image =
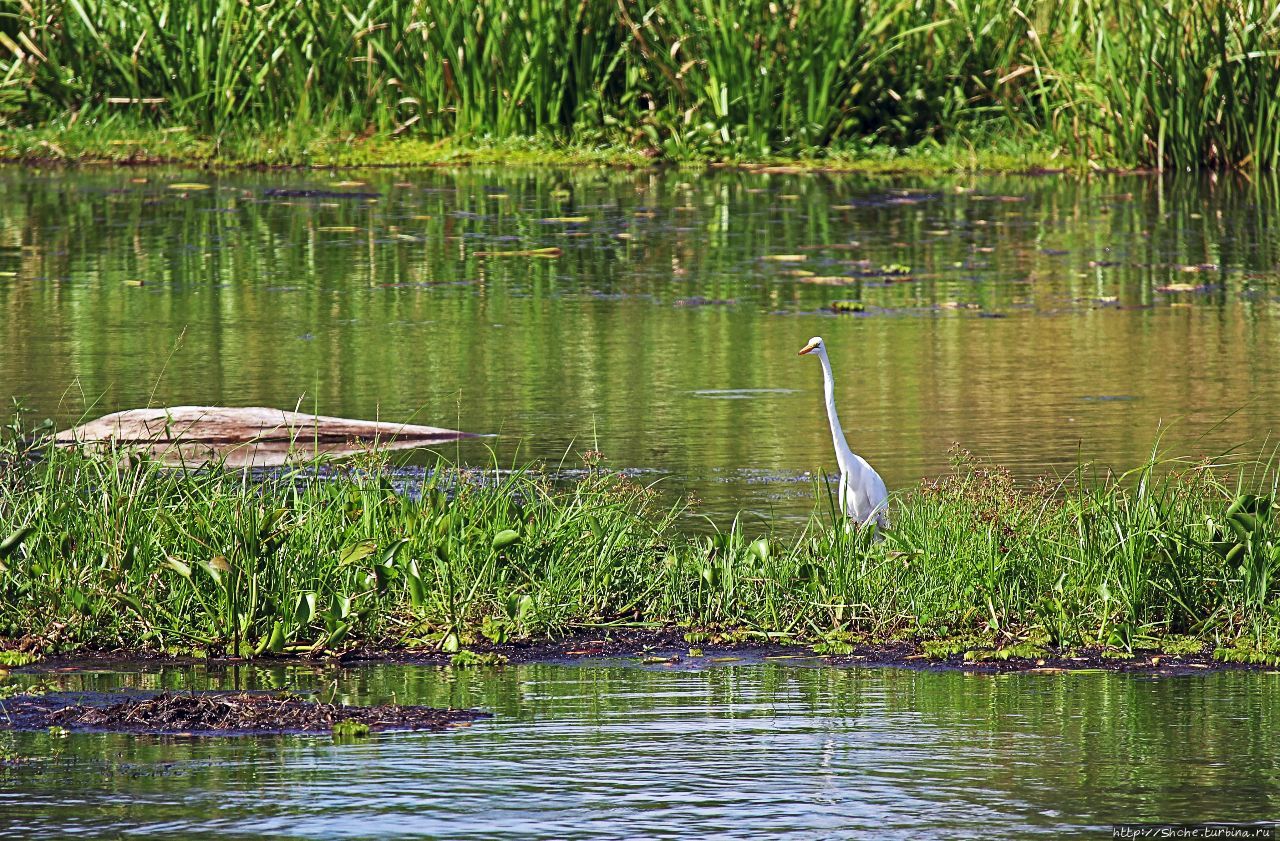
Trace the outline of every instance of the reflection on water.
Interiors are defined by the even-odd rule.
[[[1092,459],[1127,467],[1146,453],[1162,424],[1175,424],[1163,440],[1179,450],[1209,454],[1237,444],[1258,448],[1279,419],[1280,194],[1275,181],[1003,177],[877,180],[857,176],[477,169],[369,172],[360,187],[336,188],[349,174],[0,170],[0,390],[63,422],[148,403],[270,405],[343,416],[409,420],[501,436],[444,449],[472,463],[536,456],[559,464],[566,451],[601,449],[614,466],[654,470],[673,491],[689,489],[718,515],[743,507],[790,517],[810,510],[808,471],[832,467],[817,364],[795,353],[812,334],[824,335],[836,369],[844,426],[852,442],[896,488],[944,470],[953,441],[1028,474]],[[835,316],[827,307],[834,300],[859,300],[865,311]],[[561,256],[476,256],[557,247]],[[166,185],[196,179],[215,188],[187,194]]]
[[[1280,675],[1238,672],[1155,679],[1098,674],[992,676],[945,672],[808,668],[768,663],[693,671],[602,663],[588,666],[533,665],[478,672],[387,665],[336,672],[294,666],[239,672],[240,685],[313,690],[347,700],[484,707],[497,716],[463,731],[380,735],[351,745],[303,737],[215,740],[77,734],[61,740],[44,733],[0,734],[0,749],[36,758],[32,763],[0,770],[0,837],[138,833],[150,836],[363,837],[856,837],[871,831],[897,837],[975,837],[1039,831],[1050,835],[1123,821],[1269,820],[1280,792]],[[210,683],[200,668],[56,678],[67,688],[202,687]]]

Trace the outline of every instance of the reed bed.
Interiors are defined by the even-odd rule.
[[[1280,525],[1276,512],[1277,472],[1271,464],[1150,463],[1128,475],[1076,473],[1066,479],[1025,484],[962,453],[952,474],[895,496],[892,527],[878,540],[835,517],[824,489],[811,523],[797,534],[756,533],[739,522],[710,534],[692,533],[684,506],[662,507],[652,489],[594,467],[572,481],[554,481],[538,469],[468,470],[444,465],[405,488],[375,453],[318,478],[313,466],[264,478],[240,472],[172,470],[147,462],[52,448],[36,457],[11,433],[0,461],[0,646],[52,652],[122,648],[259,655],[340,651],[354,645],[453,652],[474,645],[630,628],[684,628],[690,641],[763,639],[801,641],[835,653],[860,640],[914,640],[936,655],[968,649],[1028,653],[1099,646],[1123,655],[1144,648],[1185,651],[1214,647],[1222,657],[1280,664]]]
[[[1000,138],[1108,162],[1174,167],[1275,167],[1280,156],[1280,6],[1260,0],[1024,0],[1012,3],[971,0],[649,0],[616,3],[575,0],[363,0],[246,3],[230,0],[13,0],[0,13],[0,121],[9,127],[90,125],[109,137],[123,125],[159,126],[215,138],[267,136],[276,147],[301,150],[316,136],[452,138],[480,142],[527,136],[580,145],[615,144],[672,159],[819,155],[951,143],[982,145]]]

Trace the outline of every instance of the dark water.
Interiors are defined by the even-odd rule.
[[[29,763],[0,768],[0,838],[92,836],[316,838],[681,838],[1004,837],[1035,834],[1110,837],[1109,824],[1124,821],[1275,820],[1280,802],[1280,674],[1230,673],[1151,678],[1099,674],[998,676],[877,669],[810,668],[782,663],[716,664],[702,670],[616,664],[530,665],[483,672],[384,666],[337,672],[280,667],[238,673],[240,685],[314,690],[352,702],[386,701],[484,707],[496,718],[454,732],[387,734],[340,745],[327,737],[203,739],[0,732],[0,750],[32,758]],[[210,678],[197,668],[56,677],[66,688],[181,688],[231,684],[226,672]]]
[[[1073,468],[1082,458],[1128,468],[1144,457],[1157,437],[1179,454],[1212,455],[1236,446],[1258,453],[1280,418],[1280,192],[1274,179],[993,177],[880,179],[765,174],[476,168],[459,170],[248,173],[0,170],[0,391],[61,422],[147,404],[269,405],[453,426],[499,436],[446,450],[470,464],[538,458],[574,466],[588,448],[701,500],[719,517],[744,508],[767,515],[801,516],[812,508],[808,472],[833,466],[816,361],[795,354],[811,335],[823,334],[833,357],[847,437],[898,488],[944,471],[953,442],[1007,465],[1021,475]],[[477,256],[477,252],[562,248],[559,258]],[[861,301],[864,313],[835,315],[825,309],[834,299]],[[281,190],[324,190],[346,196],[281,196]],[[200,192],[169,189],[192,180],[213,186]],[[843,276],[847,287],[811,282]]]

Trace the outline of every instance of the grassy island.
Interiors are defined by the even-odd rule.
[[[12,436],[0,457],[0,646],[44,653],[133,649],[256,656],[335,653],[358,645],[381,651],[440,651],[638,628],[680,630],[689,643],[760,640],[811,645],[824,654],[848,653],[859,642],[908,641],[927,656],[1029,657],[1077,648],[1102,649],[1122,658],[1141,650],[1215,653],[1219,659],[1280,664],[1280,524],[1276,516],[1274,465],[1149,464],[1126,476],[1089,473],[1027,484],[961,453],[952,474],[896,495],[891,528],[878,541],[867,531],[850,530],[822,504],[807,527],[793,534],[752,533],[739,523],[710,534],[689,533],[683,507],[660,507],[651,488],[595,467],[579,480],[554,481],[534,467],[509,471],[438,468],[406,488],[375,454],[318,474],[314,466],[257,478],[245,472],[179,470],[50,447],[38,456]]]

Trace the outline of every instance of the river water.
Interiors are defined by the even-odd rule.
[[[482,671],[384,665],[345,670],[284,666],[208,672],[200,666],[55,675],[59,688],[101,690],[228,687],[287,688],[353,703],[389,702],[480,707],[496,714],[467,728],[441,733],[384,733],[348,744],[328,736],[210,739],[92,734],[0,733],[0,749],[33,758],[0,770],[0,837],[451,838],[680,838],[1009,837],[1035,834],[1109,837],[1112,822],[1275,820],[1280,795],[1280,674],[1228,672],[1152,678],[1099,673],[994,675],[891,669],[832,668],[754,658],[751,662],[698,661],[656,666],[605,660],[576,664],[531,664]]]
[[[63,425],[125,407],[189,404],[268,405],[339,415],[415,421],[495,435],[443,450],[470,465],[544,459],[552,466],[580,467],[582,451],[595,450],[674,495],[691,493],[714,519],[745,510],[777,520],[802,518],[813,508],[812,474],[833,466],[817,361],[795,353],[814,334],[827,339],[847,438],[898,489],[946,470],[955,443],[1028,476],[1092,461],[1124,469],[1142,460],[1158,439],[1174,454],[1198,456],[1265,451],[1280,414],[1280,189],[1271,177],[899,177],[473,167],[464,169],[217,173],[150,169],[0,170],[0,391]],[[481,256],[558,247],[560,256]],[[857,302],[863,312],[833,314],[836,300]]]

